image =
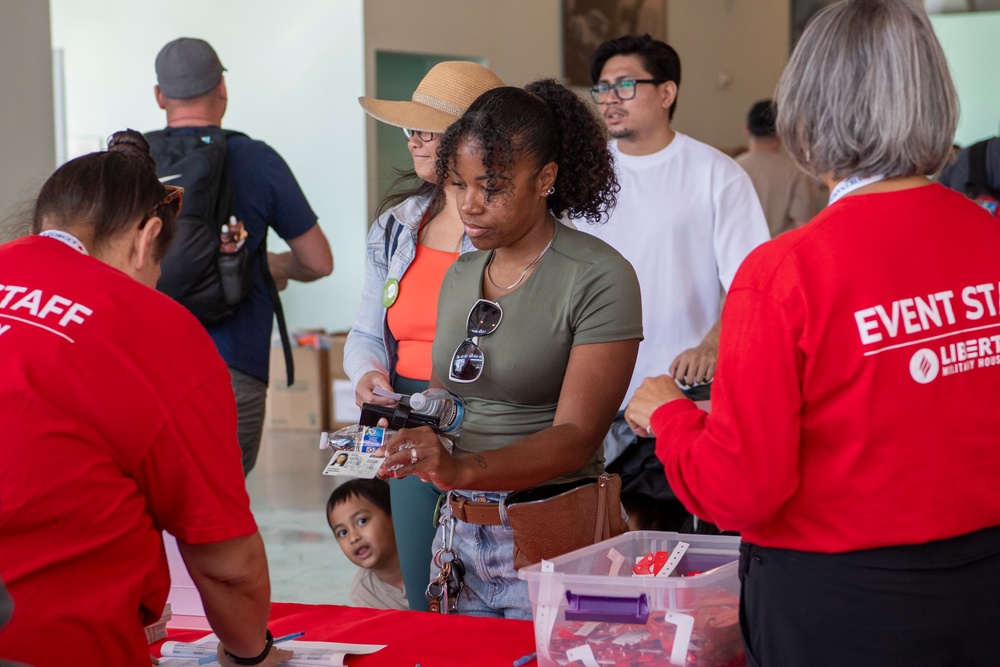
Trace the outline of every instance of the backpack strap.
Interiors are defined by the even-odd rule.
[[[279,330],[285,362],[287,381],[289,388],[294,382],[294,364],[289,336],[281,302],[276,284],[268,266],[266,246],[266,237],[259,253],[261,273],[263,277],[265,285],[273,306]]]
[[[268,265],[267,240],[267,230],[257,252],[262,277],[276,317],[285,361],[287,384],[290,388],[294,381],[294,364],[289,334],[278,290]],[[230,213],[235,213],[235,194],[228,169],[228,160],[224,163],[223,182],[219,201],[228,201],[228,209]],[[223,130],[227,141],[234,136],[248,136],[243,133],[231,130]]]

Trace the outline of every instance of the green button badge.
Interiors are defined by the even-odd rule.
[[[390,278],[385,284],[382,295],[382,305],[386,308],[391,307],[397,299],[399,292],[399,281],[394,278]]]

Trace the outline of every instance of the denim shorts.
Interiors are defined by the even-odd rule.
[[[458,611],[461,615],[532,620],[532,610],[526,581],[521,581],[513,567],[513,533],[501,508],[502,525],[478,525],[456,520],[452,549],[466,566],[465,587],[458,600]],[[449,503],[442,503],[442,521],[435,536],[433,548],[435,552],[441,547],[444,534],[453,519]],[[460,495],[479,502],[502,502],[507,494],[502,492],[460,491]],[[438,575],[438,568],[431,564],[431,579]]]

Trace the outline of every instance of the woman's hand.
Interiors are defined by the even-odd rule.
[[[653,437],[654,435],[650,428],[650,422],[653,412],[665,403],[678,399],[685,398],[683,393],[672,376],[666,375],[646,378],[639,387],[627,405],[624,415],[626,421],[632,430],[641,437]]]
[[[391,398],[375,395],[373,392],[374,388],[378,387],[387,391],[391,392],[392,388],[388,378],[385,374],[379,371],[370,371],[362,376],[358,383],[355,391],[356,395],[356,403],[360,408],[364,402],[379,405],[394,406],[397,402]]]
[[[393,435],[376,454],[387,456],[378,472],[379,478],[384,479],[390,477],[403,478],[409,475],[415,475],[424,482],[432,482],[439,488],[444,490],[455,488],[455,484],[458,479],[459,467],[458,463],[444,447],[437,433],[429,427],[425,426],[413,429],[402,429]]]

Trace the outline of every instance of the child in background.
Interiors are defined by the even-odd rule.
[[[351,585],[350,595],[353,605],[387,609],[409,609],[404,587],[391,516],[389,486],[385,481],[377,479],[353,479],[335,488],[327,502],[328,522],[342,550],[349,560],[360,568]]]

